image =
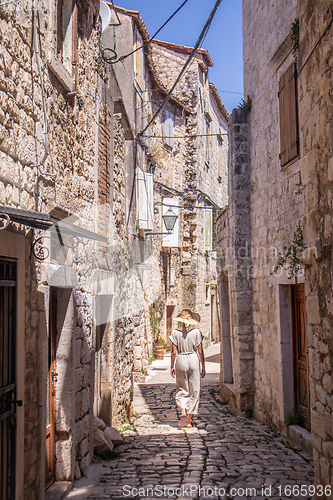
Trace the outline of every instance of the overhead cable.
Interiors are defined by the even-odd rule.
[[[106,51],[113,50],[107,48],[103,49],[102,56],[104,61],[110,64],[116,64],[117,62],[121,62],[128,57],[149,44],[156,36],[166,25],[179,11],[187,2],[189,0],[184,0],[183,2],[163,24],[154,34],[152,37],[150,37],[148,41],[143,43],[143,45],[138,47],[132,51],[118,58],[116,52],[113,53],[116,55],[109,57],[111,58],[106,57],[104,51]],[[118,18],[117,12],[112,0],[111,0],[114,9]],[[117,26],[116,24],[113,26]]]
[[[198,134],[179,136],[168,136],[144,135],[140,137],[145,138],[157,138],[164,139],[169,138],[176,139],[187,138],[206,137],[225,136],[229,135],[226,133],[222,133],[216,132],[218,133],[206,134]]]
[[[165,106],[169,100],[174,90],[193,58],[197,50],[203,39],[206,35],[209,29],[215,14],[218,8],[222,1],[223,0],[217,0],[211,13],[204,27],[201,32],[197,41],[191,52],[182,69],[172,87],[166,96],[162,103],[142,131],[137,134],[137,141],[142,137],[144,133],[155,119]]]

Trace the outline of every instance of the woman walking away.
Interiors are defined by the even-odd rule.
[[[200,361],[201,363],[201,377],[206,376],[204,354],[202,345],[203,335],[196,326],[200,321],[200,316],[189,309],[185,309],[173,320],[178,322],[180,326],[172,331],[170,338],[172,343],[171,362],[171,376],[176,378],[176,385],[177,389],[176,400],[177,405],[180,409],[181,415],[178,425],[181,427],[192,427],[191,420],[193,414],[197,414],[199,401],[200,387]]]

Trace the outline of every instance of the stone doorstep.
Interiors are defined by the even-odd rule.
[[[45,500],[60,500],[70,491],[73,486],[72,482],[68,481],[59,481],[55,482],[46,490],[45,495]]]
[[[289,439],[294,446],[308,454],[312,457],[313,448],[312,445],[312,440],[311,433],[305,429],[297,425],[290,425],[287,429],[286,434]]]

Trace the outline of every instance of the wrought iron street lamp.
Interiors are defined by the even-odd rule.
[[[157,233],[148,233],[144,234],[147,236],[158,235],[167,235],[171,234],[177,221],[178,217],[172,210],[170,206],[167,211],[162,217],[164,224],[167,230],[167,232]]]

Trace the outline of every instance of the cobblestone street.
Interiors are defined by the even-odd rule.
[[[175,405],[175,385],[169,374],[170,358],[153,363],[145,384],[136,385],[134,399],[134,416],[131,424],[124,425],[123,433],[125,437],[125,443],[117,448],[120,452],[119,458],[106,462],[97,462],[90,467],[98,469],[99,484],[89,484],[89,476],[76,482],[74,489],[68,495],[68,499],[82,500],[86,498],[95,500],[133,498],[165,498],[174,499],[193,498],[234,499],[297,498],[297,488],[288,495],[290,486],[296,485],[303,486],[303,495],[299,498],[311,498],[308,487],[314,483],[312,463],[287,447],[280,436],[251,419],[236,417],[218,398],[218,357],[217,346],[211,346],[206,352],[208,374],[202,386],[199,414],[194,420],[195,428],[182,430],[177,427],[178,420]]]

